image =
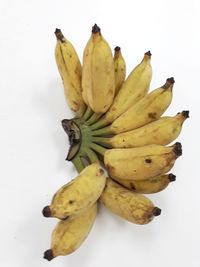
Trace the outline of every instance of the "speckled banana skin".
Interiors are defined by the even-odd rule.
[[[50,206],[46,206],[43,210],[43,215],[46,217],[55,217],[60,219],[64,219],[72,216],[72,217],[76,215],[82,211],[95,203],[100,196],[105,186],[106,178],[103,171],[98,163],[94,163],[85,168],[76,178],[69,183],[61,187],[55,194],[53,198]]]
[[[176,139],[179,135],[181,131],[183,123],[189,116],[189,111],[182,111],[182,112],[173,117],[163,117],[157,120],[137,129],[116,135],[109,140],[109,144],[114,148],[129,148],[145,146],[151,144],[166,145],[170,143]]]
[[[168,172],[172,168],[174,164],[176,159],[182,154],[181,145],[180,143],[176,143],[172,146],[167,147],[158,145],[150,145],[142,147],[135,148],[119,149],[111,149],[106,151],[104,155],[104,162],[110,176],[113,178],[137,180],[146,179]]]
[[[71,254],[72,253],[80,247],[80,246],[86,238],[90,231],[92,227],[96,217],[97,211],[97,203],[95,203],[85,211],[80,214],[74,218],[70,220],[65,220],[58,222],[52,234],[51,249],[47,250],[44,254],[44,259],[45,257],[49,261],[58,256]]]
[[[117,215],[133,223],[140,224],[146,224],[150,222],[155,216],[160,214],[160,209],[156,208],[152,202],[146,197],[140,194],[135,193],[125,188],[109,178],[107,180],[106,186],[102,194],[100,199],[103,204],[111,211]]]

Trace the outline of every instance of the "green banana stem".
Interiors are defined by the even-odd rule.
[[[100,136],[109,135],[113,134],[110,128],[110,126],[108,126],[97,130],[93,130],[92,133],[93,136]]]
[[[89,119],[87,122],[88,125],[91,125],[95,123],[102,115],[103,114],[98,114],[94,113]]]
[[[97,156],[93,150],[89,148],[89,149],[86,150],[86,154],[89,159],[90,163],[95,163],[95,162],[99,163],[99,160]]]
[[[83,116],[84,120],[86,120],[86,121],[90,118],[93,113],[92,109],[88,106],[86,110],[86,111]]]
[[[84,105],[80,107],[80,108],[76,113],[75,119],[76,118],[81,118],[84,114],[86,110],[86,106],[84,103]]]
[[[109,148],[111,147],[110,138],[102,137],[100,137],[92,136],[91,141],[98,144],[105,146]]]
[[[77,171],[80,173],[85,167],[80,157],[80,156],[77,155],[73,160],[72,158],[72,161]]]
[[[105,119],[105,117],[95,123],[91,126],[91,130],[96,130],[103,127],[107,126],[109,124]]]
[[[105,153],[107,149],[106,148],[94,143],[91,143],[90,146],[91,150],[92,149],[98,153],[102,156],[104,156]]]

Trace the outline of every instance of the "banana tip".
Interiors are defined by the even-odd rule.
[[[49,206],[47,206],[43,208],[42,213],[44,217],[51,217],[51,210]]]
[[[100,27],[95,23],[93,27],[92,28],[92,33],[94,34],[102,32],[101,31]]]
[[[182,155],[182,146],[180,142],[176,142],[174,145],[174,146],[173,150],[177,158],[178,157]]]
[[[144,54],[147,56],[151,57],[152,55],[150,51],[148,51]]]
[[[62,42],[64,42],[64,38],[65,39],[63,34],[62,33],[61,29],[56,28],[54,33],[55,33],[57,39],[61,41]]]
[[[169,87],[173,87],[173,85],[175,82],[174,78],[172,76],[170,79],[169,77],[166,81],[166,83],[161,87],[164,89],[168,89]]]
[[[50,248],[48,251],[47,249],[44,253],[44,259],[49,260],[47,261],[51,261],[54,257],[53,252]]]
[[[118,46],[116,46],[114,49],[115,52],[118,52],[122,49]]]
[[[161,209],[157,207],[154,207],[153,212],[154,217],[155,216],[159,216],[161,213]]]
[[[171,182],[176,181],[176,176],[174,174],[170,173],[168,177],[169,181]]]
[[[186,111],[182,111],[182,114],[185,119],[189,118],[189,111],[188,110]]]

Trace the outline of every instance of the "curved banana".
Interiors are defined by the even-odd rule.
[[[161,87],[156,89],[150,93],[142,99],[132,107],[130,108],[112,123],[110,127],[111,132],[116,133],[126,132],[140,127],[146,124],[159,118],[165,111],[170,104],[172,100],[172,90],[174,82],[174,78],[168,78],[164,86]]]
[[[143,180],[133,180],[117,179],[115,178],[116,181],[125,187],[137,193],[148,194],[156,193],[161,191],[165,189],[168,186],[170,182],[172,182],[176,180],[176,176],[170,173],[171,174],[165,174],[161,175],[151,178]]]
[[[85,106],[82,96],[81,82],[82,70],[81,64],[77,54],[73,46],[63,35],[60,29],[56,29],[55,34],[57,38],[57,42],[55,50],[55,56],[59,72],[63,81],[64,86],[64,90],[65,96],[71,110],[75,112],[80,111],[80,109],[84,110]]]
[[[83,97],[85,101],[95,113],[100,114],[105,113],[112,103],[114,96],[115,90],[114,69],[114,65],[112,53],[111,49],[106,41],[103,37],[101,33],[100,28],[95,24],[92,29],[92,35],[88,42],[84,51],[83,62],[82,84],[83,92]]]
[[[117,46],[114,50],[114,61],[115,79],[115,95],[117,95],[123,84],[125,80],[126,74],[126,64],[121,52],[121,48]]]
[[[46,217],[55,217],[61,219],[65,219],[76,215],[88,207],[95,203],[100,196],[104,188],[106,182],[106,178],[103,171],[98,163],[94,163],[85,168],[75,179],[70,182],[59,189],[55,194],[53,198],[50,206],[46,206],[43,210],[43,215]]]
[[[58,222],[58,223],[52,234],[51,249],[47,250],[44,254],[44,258],[50,261],[54,258],[58,256],[71,254],[72,253],[80,247],[84,240],[85,240],[91,229],[95,220],[97,212],[97,203],[95,203],[85,211],[80,214],[74,218],[70,220],[65,220]]]
[[[137,129],[123,133],[118,134],[107,140],[108,144],[115,148],[130,148],[144,146],[152,144],[165,145],[170,143],[178,137],[181,131],[183,123],[189,116],[189,111],[182,111],[182,112],[173,117],[163,117],[157,120]]]
[[[135,148],[119,149],[110,149],[105,151],[104,158],[104,162],[110,176],[114,179],[123,179],[138,180],[147,179],[168,172],[172,168],[174,164],[176,159],[181,155],[182,155],[182,151],[181,144],[177,142],[173,145],[168,147],[157,145],[150,145],[142,147]]]
[[[118,184],[109,178],[107,180],[106,186],[100,198],[101,202],[111,211],[117,215],[133,223],[140,224],[146,224],[150,222],[154,217],[160,215],[161,211],[159,208],[155,207],[153,203],[146,197],[142,195],[133,192],[129,190]]]

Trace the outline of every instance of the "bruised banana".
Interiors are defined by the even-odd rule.
[[[114,62],[115,80],[115,95],[117,95],[122,86],[123,82],[124,83],[126,75],[126,64],[121,52],[121,48],[117,46],[114,50]]]
[[[176,159],[182,154],[182,149],[181,144],[177,142],[173,145],[168,147],[157,145],[150,145],[142,147],[135,148],[117,149],[110,149],[105,151],[104,158],[104,162],[110,176],[114,179],[142,180],[157,176],[167,172],[172,168],[174,164]]]
[[[83,92],[83,97],[85,102],[95,113],[100,114],[105,113],[110,106],[112,104],[115,92],[114,67],[114,63],[111,48],[103,37],[100,28],[95,24],[92,29],[92,35],[87,44],[84,51],[83,62],[82,84]]]
[[[170,104],[172,100],[172,90],[174,82],[174,78],[169,78],[163,86],[151,92],[132,107],[130,108],[112,123],[110,127],[110,131],[115,134],[118,133],[124,132],[138,128],[148,123],[158,119],[163,114]]]
[[[50,261],[54,258],[58,256],[62,256],[67,255],[72,253],[80,247],[84,240],[85,240],[91,229],[95,220],[97,212],[97,203],[95,203],[85,211],[70,220],[65,220],[58,222],[58,223],[52,234],[51,249],[47,250],[44,254],[44,258]]]
[[[116,181],[125,187],[137,193],[148,194],[156,193],[161,191],[165,189],[169,184],[169,183],[174,181],[176,180],[176,176],[171,173],[169,174],[165,174],[161,175],[151,178],[143,180],[133,180],[119,179],[115,178],[114,180]]]
[[[56,61],[64,86],[64,91],[66,99],[72,111],[76,112],[81,110],[84,111],[85,107],[85,105],[81,94],[82,90],[81,87],[81,83],[82,69],[80,61],[76,52],[73,46],[63,35],[60,29],[56,29],[55,34],[57,38],[57,42],[55,50],[55,55]]]
[[[142,195],[133,192],[125,188],[109,178],[107,180],[106,186],[100,198],[101,202],[112,212],[121,217],[133,223],[140,224],[146,224],[150,222],[154,217],[160,215],[161,211],[159,208],[155,207],[153,203],[146,197]]]
[[[189,116],[189,111],[182,111],[182,112],[173,117],[163,117],[157,120],[137,129],[123,133],[118,134],[109,139],[106,139],[106,141],[111,147],[116,148],[130,148],[144,146],[152,144],[165,145],[170,143],[178,137],[181,131],[184,122]],[[103,143],[103,137],[102,140]]]
[[[65,219],[76,215],[96,202],[100,196],[104,188],[106,182],[106,178],[103,171],[98,163],[95,163],[90,165],[83,170],[81,172],[76,178],[67,184],[61,187],[55,194],[50,205],[51,206],[46,206],[43,210],[43,215],[46,217],[55,217],[61,219]]]

